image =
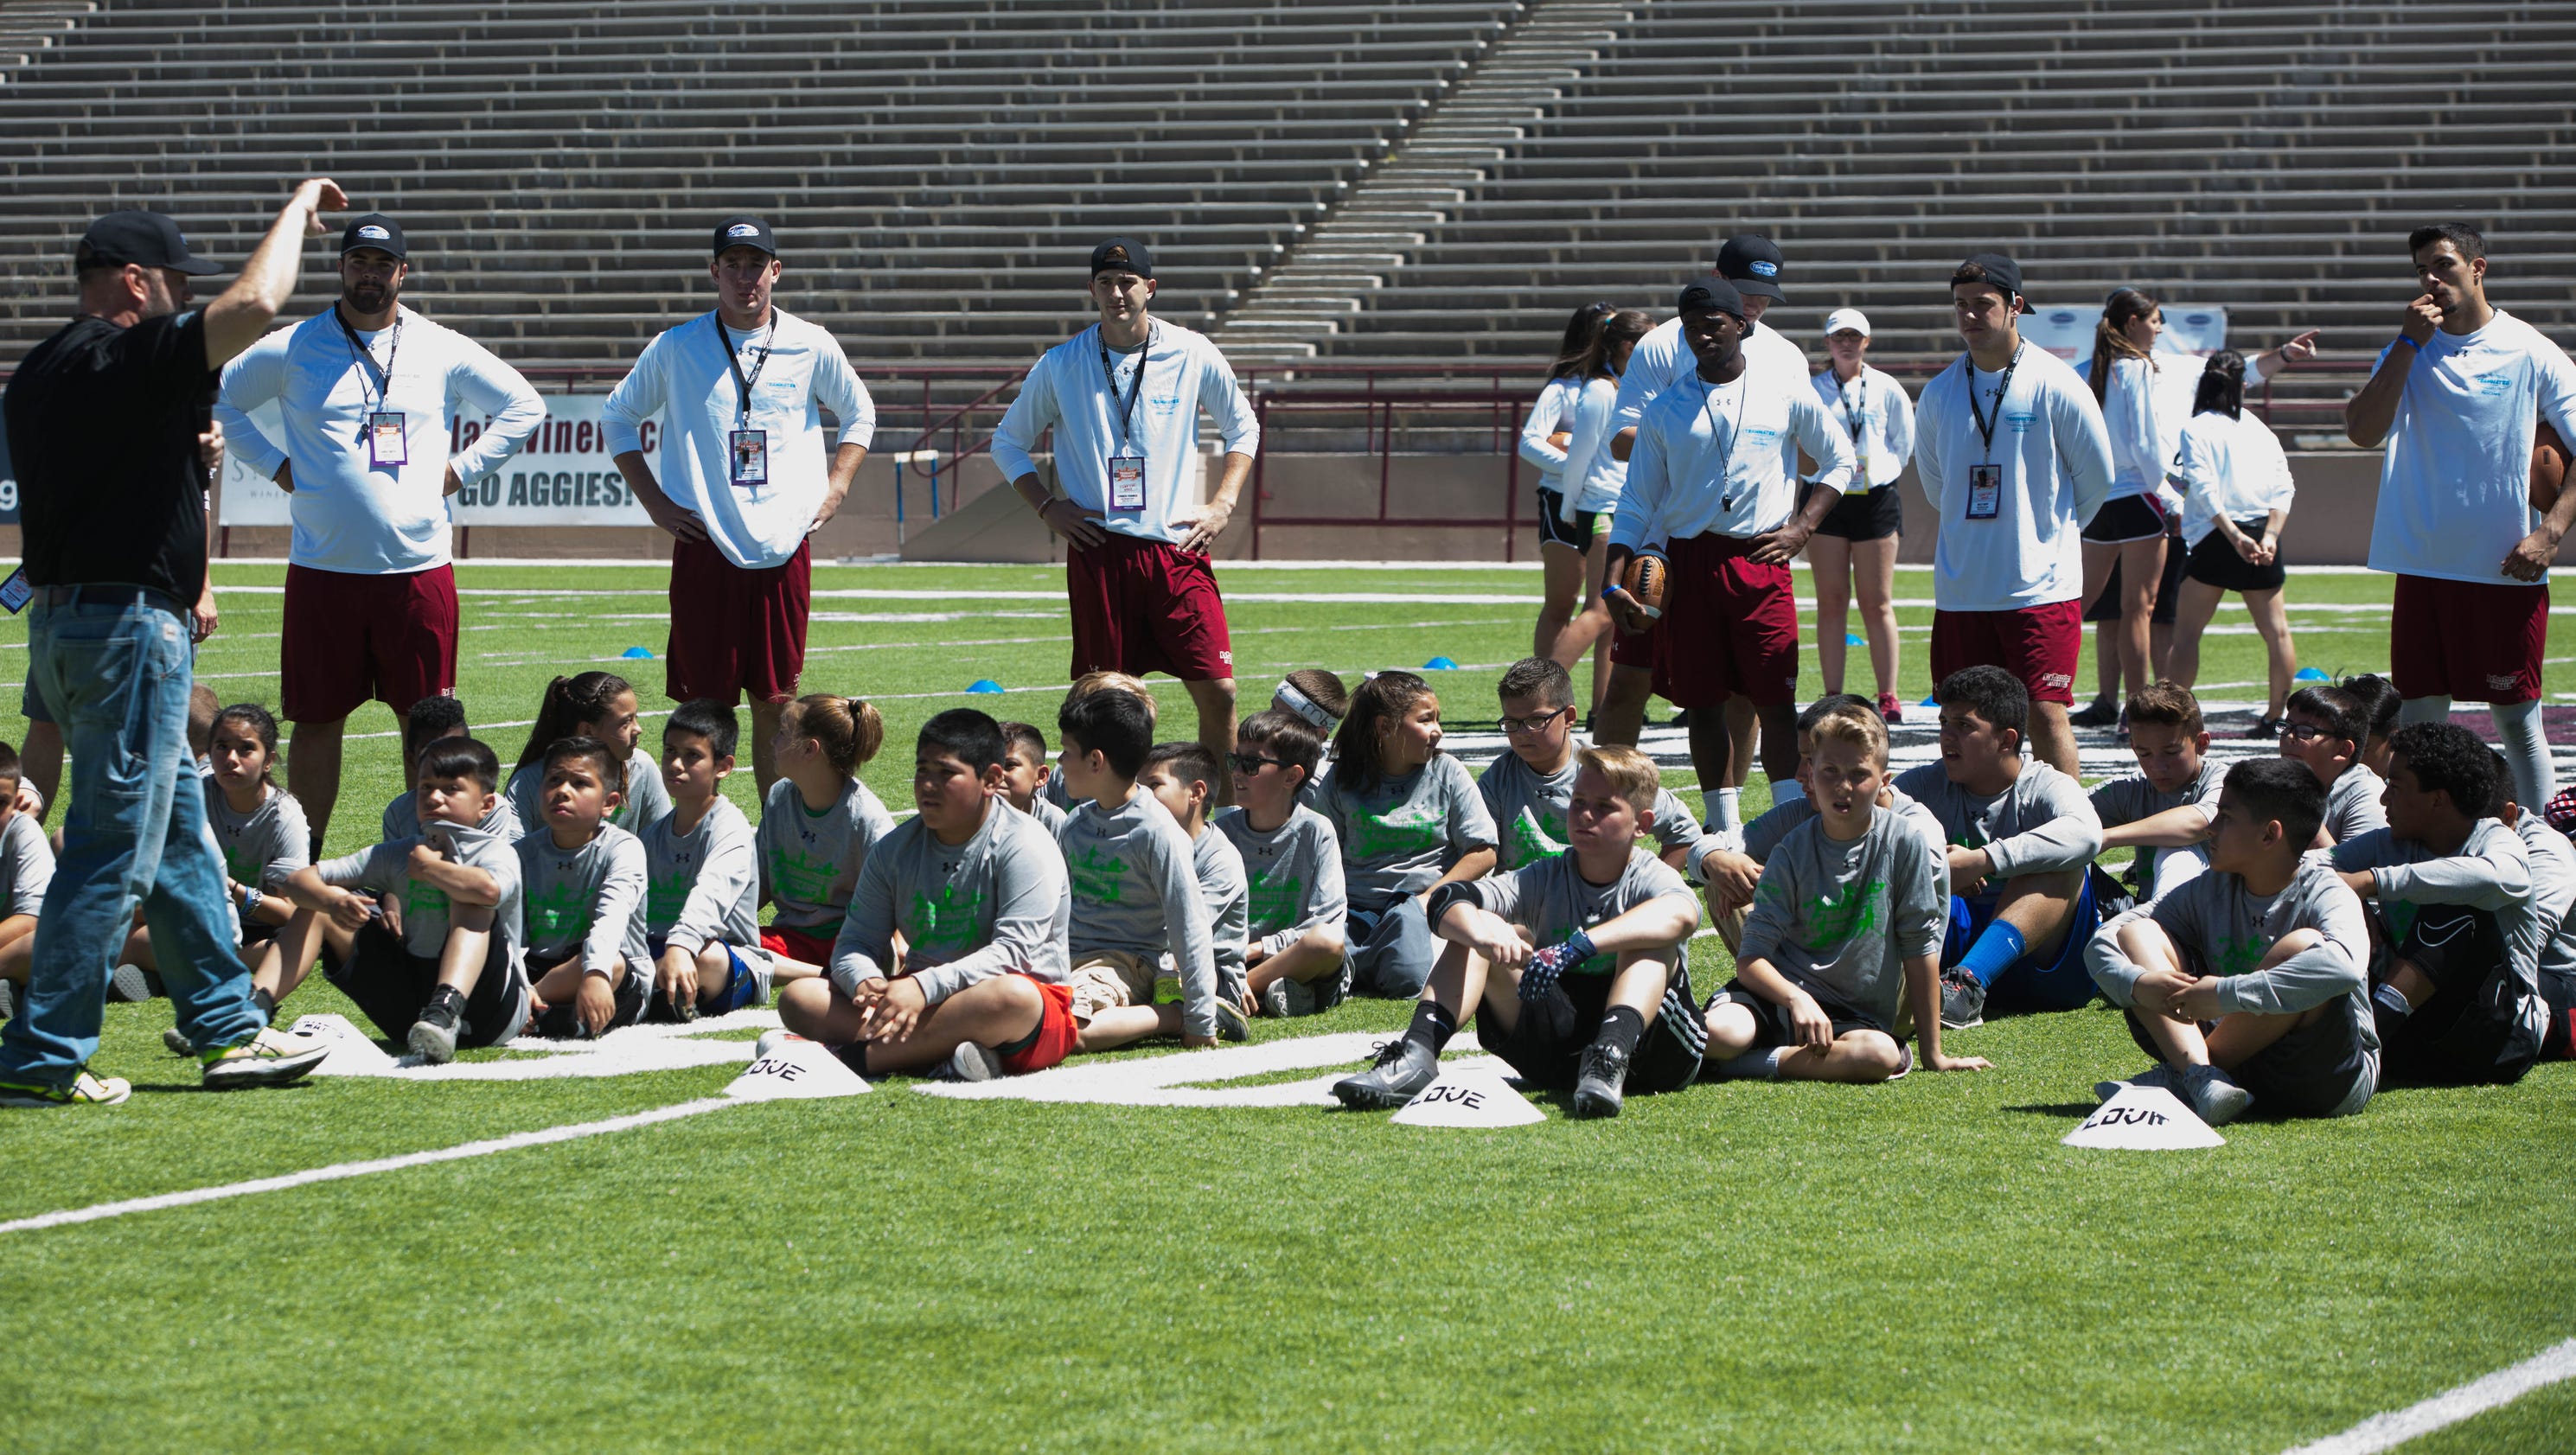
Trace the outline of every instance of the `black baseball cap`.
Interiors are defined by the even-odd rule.
[[[1760,295],[1776,300],[1786,301],[1778,283],[1784,260],[1778,247],[1766,235],[1747,232],[1728,239],[1719,251],[1715,270],[1718,275],[1735,283],[1739,293]]]
[[[724,219],[715,226],[712,236],[711,257],[719,256],[731,246],[749,246],[775,258],[778,251],[773,233],[768,224],[757,216],[739,213]]]
[[[1709,276],[1694,279],[1684,285],[1678,294],[1677,309],[1682,312],[1698,309],[1713,309],[1730,314],[1740,320],[1745,317],[1740,288],[1724,277]]]
[[[2023,293],[2022,275],[2018,264],[2010,258],[1998,253],[1984,252],[1970,255],[1961,264],[1962,269],[1972,265],[1981,269],[1987,279],[2003,291],[2008,297]]]
[[[406,242],[400,225],[392,218],[379,214],[367,214],[351,221],[344,230],[340,250],[343,256],[360,249],[371,248],[384,252],[398,260],[407,260]]]
[[[1105,269],[1121,268],[1143,278],[1152,279],[1154,275],[1151,251],[1143,242],[1118,235],[1103,241],[1092,249],[1089,258],[1089,273],[1095,276]]]
[[[75,250],[76,268],[113,267],[130,264],[169,269],[198,277],[221,271],[218,265],[192,252],[176,221],[165,215],[137,208],[109,212],[93,222],[81,238]]]

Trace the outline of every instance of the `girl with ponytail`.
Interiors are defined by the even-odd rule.
[[[636,834],[671,810],[671,804],[657,761],[640,750],[641,731],[638,698],[629,681],[615,674],[596,670],[550,680],[535,721],[504,792],[522,826],[532,830],[546,822],[538,804],[545,752],[560,739],[585,736],[605,743],[618,754],[624,766],[624,800],[607,821]]]
[[[762,932],[761,945],[771,955],[777,985],[822,974],[827,967],[859,873],[870,849],[895,828],[886,807],[856,775],[881,749],[885,730],[878,710],[862,699],[813,693],[785,706],[771,746],[780,776],[766,794],[757,836],[762,898],[777,907],[772,925]]]

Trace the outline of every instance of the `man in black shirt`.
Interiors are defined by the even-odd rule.
[[[40,918],[24,1006],[0,1035],[0,1106],[115,1104],[131,1094],[125,1080],[91,1076],[84,1065],[96,1048],[108,976],[140,899],[181,1031],[196,1047],[210,1088],[278,1084],[301,1076],[324,1058],[327,1046],[271,1030],[234,943],[225,871],[210,834],[185,732],[191,677],[189,614],[207,579],[199,432],[207,426],[221,365],[261,336],[294,289],[302,237],[325,233],[318,215],[347,205],[336,185],[318,178],[301,184],[231,288],[204,309],[191,308],[188,279],[217,269],[192,253],[173,220],[147,211],[112,212],[91,225],[75,252],[80,314],[24,358],[1,399],[20,485],[26,578],[33,589],[30,676],[63,727],[73,766],[63,848]]]

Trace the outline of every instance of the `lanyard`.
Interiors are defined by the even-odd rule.
[[[719,315],[709,315],[717,330],[729,368],[737,384],[740,407],[738,428],[748,428],[751,391],[756,384],[773,350],[776,313],[773,309],[763,331],[763,343],[756,361],[748,377],[743,372],[734,347]]]
[[[2002,416],[2002,405],[2007,397],[2013,372],[2017,367],[2022,350],[2017,346],[2016,353],[2001,373],[1992,417],[1979,411],[1973,358],[1963,358],[1962,362],[1968,371],[1967,389],[1972,418],[1981,436],[1987,461],[1991,462],[1992,442],[1994,431]]]
[[[1740,373],[1736,382],[1739,390],[1734,426],[1727,432],[1718,464],[1717,481],[1721,491],[1721,511],[1732,513],[1734,497],[1727,489],[1733,446],[1740,431],[1750,387],[1746,373]],[[1712,407],[1714,393],[1720,386],[1703,379],[1702,413],[1709,423],[1713,440],[1717,435],[1719,422]]]
[[[363,359],[364,365],[360,372],[363,397],[371,379],[374,385],[374,398],[368,401],[371,412],[382,409],[389,398],[390,381],[398,352],[402,320],[398,310],[389,330],[390,335],[388,354],[381,368],[376,365],[371,349],[361,339],[336,304],[332,312],[342,331],[355,363]]]
[[[1143,348],[1138,355],[1137,368],[1121,405],[1119,388],[1115,379],[1112,356],[1103,336],[1096,336],[1108,397],[1113,405],[1118,405],[1118,449],[1123,454],[1130,446],[1133,411],[1139,398],[1153,342],[1153,327],[1149,324],[1148,335]]]
[[[1859,413],[1856,419],[1851,396],[1837,384],[1837,401],[1841,408],[1847,431],[1856,447],[1865,447],[1861,437],[1863,425],[1867,422],[1867,376],[1865,371],[1855,376],[1854,382],[1859,386]]]

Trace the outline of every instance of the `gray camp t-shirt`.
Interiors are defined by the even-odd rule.
[[[416,792],[407,792],[398,795],[387,804],[381,816],[381,838],[388,842],[398,839],[417,839],[421,834]],[[513,843],[524,834],[525,829],[511,800],[505,795],[495,795],[495,808],[481,821],[480,830]]]
[[[648,825],[639,837],[645,852],[647,883],[644,923],[648,946],[653,937],[692,954],[716,941],[747,954],[759,954],[757,841],[751,823],[731,801],[717,796],[690,833],[680,833],[676,811]]]
[[[2366,765],[2356,763],[2349,767],[2329,786],[2321,826],[2334,842],[2339,843],[2388,826],[2382,798],[2386,785],[2380,775]]]
[[[608,815],[607,822],[633,834],[669,812],[672,805],[657,761],[639,747],[627,760],[622,804]],[[540,801],[544,774],[542,758],[510,773],[504,794],[525,831],[544,831],[545,824]]]
[[[1283,952],[1311,930],[1329,925],[1337,934],[1346,929],[1347,909],[1339,848],[1329,824],[1314,810],[1298,805],[1278,830],[1264,835],[1253,828],[1247,814],[1240,807],[1223,811],[1211,825],[1233,843],[1243,863],[1248,893],[1247,933],[1269,956]]]
[[[1378,914],[1402,897],[1426,891],[1467,853],[1497,844],[1496,828],[1472,777],[1457,759],[1442,753],[1411,774],[1386,779],[1370,791],[1344,789],[1337,775],[1327,774],[1314,806],[1334,831],[1340,843],[1347,899],[1352,910]]]
[[[2135,985],[2144,972],[2120,948],[2118,934],[2128,923],[2151,917],[2179,947],[2199,955],[2205,973],[2219,977],[2218,997],[2221,1013],[2292,1014],[2347,996],[2366,1049],[2378,1047],[2365,973],[2370,954],[2370,931],[2361,899],[2341,882],[2324,853],[2303,856],[2289,885],[2270,897],[2252,894],[2240,875],[2210,869],[2153,902],[2132,908],[2100,927],[2085,948],[2086,969],[2109,1000],[2126,1008],[2135,1004]],[[2256,969],[2280,939],[2303,928],[2317,931],[2323,942],[2267,970]]]
[[[837,800],[819,815],[808,811],[794,783],[782,777],[773,784],[765,799],[757,836],[762,884],[776,910],[772,924],[821,935],[836,931],[870,847],[894,830],[893,820],[873,792],[855,778],[846,782]]]
[[[1133,790],[1126,804],[1113,812],[1092,799],[1074,809],[1056,836],[1065,862],[1074,908],[1068,948],[1076,962],[1095,952],[1117,952],[1151,960],[1169,950],[1183,991],[1183,1032],[1199,1037],[1215,1034],[1215,973],[1210,922],[1198,888],[1193,844],[1168,811],[1148,792]]]
[[[1477,780],[1478,790],[1498,834],[1498,868],[1509,871],[1568,848],[1567,810],[1580,764],[1572,758],[1555,773],[1542,774],[1508,749],[1494,760]],[[1660,852],[1693,844],[1702,833],[1697,819],[1675,794],[1659,787],[1656,795],[1653,821],[1648,831]]]
[[[2195,776],[2180,789],[2169,792],[2157,789],[2142,775],[2133,774],[2105,782],[2091,791],[2089,799],[2103,828],[2130,824],[2185,805],[2197,806],[2208,820],[2215,821],[2227,765],[2212,759],[2204,761]],[[2131,876],[2134,886],[2152,886],[2155,881],[2155,862],[2161,850],[2153,846],[2135,847]]]
[[[449,860],[493,875],[500,893],[494,907],[492,935],[503,947],[512,973],[524,976],[524,936],[521,862],[513,844],[481,830],[436,822],[421,839],[394,840],[313,866],[324,883],[377,895],[394,894],[401,901],[405,949],[413,956],[433,960],[441,956],[452,925],[452,903],[444,890],[411,879],[407,864],[413,847],[426,839]]]
[[[2543,934],[2537,969],[2544,985],[2576,982],[2576,845],[2534,812],[2524,811],[2514,829],[2525,845],[2532,873],[2532,897]]]
[[[38,916],[54,870],[54,857],[44,830],[31,814],[13,811],[4,830],[0,828],[0,890],[6,891],[6,907],[0,907],[0,917]]]
[[[1066,809],[1045,796],[1033,796],[1027,815],[1051,836],[1060,827],[1068,816]],[[1050,784],[1057,780],[1051,777]]]
[[[219,788],[208,782],[204,808],[231,882],[267,893],[277,892],[292,874],[310,864],[310,831],[299,802],[285,790],[266,785],[261,802],[248,814],[234,813]]]
[[[863,980],[884,978],[893,959],[893,935],[900,931],[906,944],[903,966],[933,1005],[976,983],[1012,971],[1061,985],[1069,973],[1068,935],[1072,909],[1064,860],[1054,839],[1035,818],[994,797],[977,832],[963,845],[942,845],[918,816],[900,825],[872,850],[853,890],[848,914],[833,949],[828,975],[844,994],[854,995]]]
[[[1819,816],[1791,832],[1768,857],[1743,929],[1737,962],[1763,958],[1794,985],[1822,999],[1866,1014],[1888,1028],[1896,1027],[1903,1002],[1905,960],[1939,952],[1948,923],[1949,891],[1947,867],[1936,862],[1922,827],[1904,814],[1877,808],[1861,836],[1847,842],[1829,836]]]
[[[1986,850],[1992,862],[1992,874],[1984,885],[1953,884],[1952,893],[1971,898],[2000,889],[2002,881],[2025,874],[2067,871],[2087,866],[2101,851],[2103,829],[2079,781],[2036,759],[2025,760],[2013,783],[1998,795],[1973,794],[1953,783],[1937,760],[1899,774],[1895,787],[1924,805],[1941,825],[1946,845]]]
[[[2532,867],[2522,838],[2493,818],[2476,821],[2462,847],[2449,856],[2437,856],[2418,841],[2399,839],[2385,827],[2342,842],[2330,851],[2335,868],[2345,872],[2370,872],[2375,882],[2375,894],[2395,933],[2403,935],[2412,922],[2412,906],[2426,904],[2463,905],[2493,914],[2513,972],[2527,990],[2538,990],[2537,963],[2546,932],[2537,908]]]
[[[529,952],[546,969],[578,951],[584,975],[605,975],[614,983],[631,976],[649,993],[654,975],[646,943],[644,908],[648,880],[645,850],[635,835],[604,821],[591,841],[569,851],[558,847],[544,829],[525,836],[518,843]]]
[[[1208,913],[1218,995],[1238,1002],[1248,986],[1246,963],[1248,932],[1248,889],[1245,862],[1229,838],[1211,828],[1200,833],[1193,843],[1193,868],[1202,902]]]
[[[1512,872],[1474,881],[1464,886],[1478,906],[1527,931],[1537,949],[1562,943],[1577,930],[1588,930],[1657,898],[1674,895],[1689,904],[1696,914],[1697,898],[1678,872],[1641,848],[1634,848],[1617,880],[1601,886],[1585,880],[1573,853],[1554,855]],[[1564,970],[1565,975],[1609,975],[1616,970],[1618,956],[1604,951]],[[1674,982],[1682,983],[1685,955],[1675,956]]]

